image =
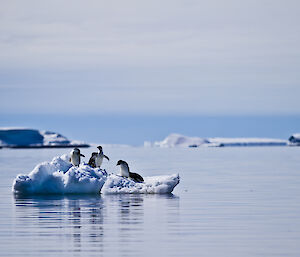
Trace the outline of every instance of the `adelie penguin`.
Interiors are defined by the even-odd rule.
[[[120,165],[120,168],[121,176],[130,178],[136,182],[140,182],[138,183],[144,182],[144,181],[143,177],[136,173],[134,173],[130,172],[129,166],[128,166],[127,162],[123,161],[124,160],[120,160],[117,162],[117,166]]]
[[[84,157],[86,157],[82,154],[81,154],[79,149],[78,148],[74,148],[71,152],[70,154],[71,154],[70,162],[75,166],[79,166],[80,162],[81,156]]]
[[[100,146],[96,147],[98,148],[98,152],[93,152],[90,158],[88,163],[91,167],[96,168],[96,167],[99,168],[101,167],[103,160],[103,158],[106,158],[109,162],[109,158],[105,155],[103,153],[102,147]]]

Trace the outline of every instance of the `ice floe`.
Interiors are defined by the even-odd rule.
[[[21,128],[0,128],[0,147],[17,148],[27,148],[60,147],[88,147],[89,145],[83,142],[77,141],[72,141],[60,134],[55,132],[45,131],[40,131],[35,129]]]
[[[149,194],[158,194],[171,193],[175,187],[180,181],[179,174],[159,176],[144,177],[144,183],[137,183],[130,179],[118,175],[112,174],[108,176],[107,180],[102,189],[102,192],[106,194],[132,193]]]
[[[197,147],[204,146],[213,147],[236,146],[284,146],[288,144],[287,140],[267,138],[220,138],[214,137],[216,138],[210,138],[190,137],[178,134],[171,134],[164,139],[165,140],[154,142],[153,144],[149,144],[147,141],[145,146],[169,147]],[[300,143],[300,136],[299,141]]]
[[[39,194],[99,194],[100,192],[109,194],[126,193],[157,194],[171,193],[180,180],[178,174],[170,175],[148,177],[144,177],[145,181],[144,183],[136,183],[131,179],[112,174],[108,175],[106,171],[98,168],[92,168],[86,164],[81,164],[77,167],[73,166],[69,161],[69,156],[65,155],[60,157],[56,157],[50,162],[46,162],[39,164],[27,175],[18,175],[13,182],[12,191],[16,194],[28,195]]]
[[[23,194],[54,194],[87,193],[85,194],[99,193],[106,180],[107,174],[105,170],[98,169],[94,169],[84,163],[77,167],[72,166],[68,160],[68,156],[65,155],[60,157],[56,157],[50,162],[46,162],[39,164],[27,175],[18,175],[14,181],[12,189],[14,193]]]
[[[211,145],[223,147],[221,146],[283,146],[287,145],[287,141],[285,140],[280,139],[264,138],[219,138],[215,137],[217,138],[208,138],[209,141]]]
[[[292,134],[294,135],[290,136],[289,141],[289,145],[294,146],[300,146],[300,133],[295,133],[297,134]]]
[[[174,134],[171,134],[162,141],[154,143],[154,146],[165,147],[179,147],[177,146],[184,147],[188,147],[192,145],[196,145],[198,146],[206,144],[210,143],[209,142],[207,139],[196,137],[188,137],[183,135],[172,133]]]

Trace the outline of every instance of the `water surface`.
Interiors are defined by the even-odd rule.
[[[0,228],[1,256],[52,256],[56,254],[63,256],[280,256],[300,256],[300,148],[290,147],[170,149],[120,147],[105,147],[104,152],[112,160],[102,165],[109,171],[118,172],[115,165],[118,159],[127,160],[133,170],[146,176],[167,174],[180,172],[181,182],[170,195],[87,195],[16,197],[11,192],[12,181],[17,174],[30,172],[38,162],[50,160],[55,156],[68,152],[68,149],[38,149],[34,150],[8,149],[0,150],[0,170],[1,174],[0,187]],[[93,149],[84,149],[83,154],[89,156]]]

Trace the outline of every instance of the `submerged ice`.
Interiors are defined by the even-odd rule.
[[[113,174],[108,174],[105,170],[98,168],[93,168],[86,164],[80,164],[78,168],[74,166],[69,162],[69,158],[66,154],[62,156],[53,158],[52,162],[46,162],[39,164],[27,175],[18,175],[13,182],[12,191],[17,194],[23,194],[27,195],[34,194],[99,194],[100,192],[109,194],[124,193],[160,194],[171,193],[180,180],[178,174],[159,176],[145,177],[145,183],[137,183],[130,179]]]

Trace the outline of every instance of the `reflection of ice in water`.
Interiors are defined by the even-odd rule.
[[[70,240],[69,244],[70,250],[61,248],[59,242],[54,242],[57,246],[56,251],[69,251],[80,252],[82,249],[82,245],[85,238],[90,238],[89,240],[98,247],[98,251],[102,252],[104,231],[103,222],[103,201],[101,196],[87,195],[89,196],[70,195],[72,196],[40,196],[24,198],[15,198],[16,218],[16,229],[17,233],[23,234],[23,231],[17,229],[29,225],[33,227],[33,230],[29,230],[30,236],[34,236],[37,232],[39,237],[47,236],[50,246],[52,240],[55,241],[58,236],[62,241],[61,247]],[[47,233],[42,232],[47,230]],[[68,239],[73,238],[73,240]]]
[[[95,252],[100,256],[119,256],[121,255],[140,256],[146,252],[142,245],[145,241],[153,243],[153,238],[158,233],[166,233],[170,226],[179,221],[179,198],[171,194],[161,195],[121,194],[123,195],[111,195],[99,196],[89,195],[49,196],[40,196],[24,198],[15,197],[15,233],[21,237],[25,235],[30,238],[38,238],[39,242],[38,246],[33,242],[28,247],[32,249],[37,247],[44,252],[47,248],[50,255],[52,249],[53,252],[73,252],[79,254],[85,253],[86,249],[90,251]],[[166,221],[166,227],[154,228],[152,221],[156,214]],[[25,229],[30,225],[30,230]]]
[[[158,195],[126,194],[119,195],[104,195],[104,201],[109,213],[108,222],[115,224],[114,235],[117,241],[116,256],[122,255],[139,256],[150,254],[145,246],[153,245],[153,250],[151,247],[151,252],[155,253],[160,247],[155,247],[158,234],[166,234],[169,227],[175,224],[178,232],[181,226],[178,226],[179,216],[179,198],[172,194]],[[166,221],[166,227],[158,226],[159,222],[156,221],[157,216]]]

